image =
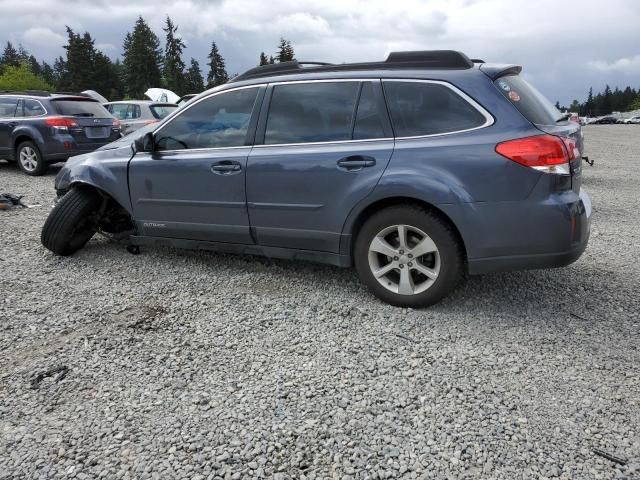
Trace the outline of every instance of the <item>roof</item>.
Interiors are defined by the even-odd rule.
[[[52,99],[65,98],[80,98],[83,100],[94,101],[98,101],[83,93],[71,92],[52,92],[33,90],[15,91],[1,90],[0,95],[15,96],[39,98],[48,98]]]
[[[277,75],[314,74],[328,72],[398,70],[423,69],[434,70],[465,70],[473,68],[474,64],[463,52],[449,50],[434,50],[426,51],[391,52],[385,61],[355,63],[331,64],[320,62],[310,62],[294,61],[265,65],[253,68],[230,80],[230,82],[234,82]]]

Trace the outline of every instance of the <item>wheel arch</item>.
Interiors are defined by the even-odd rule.
[[[467,248],[463,237],[460,230],[452,219],[442,210],[433,204],[418,198],[407,196],[391,196],[378,199],[370,203],[355,214],[352,214],[346,223],[343,238],[349,238],[345,247],[347,251],[342,253],[348,253],[353,260],[353,250],[357,236],[365,222],[369,218],[375,213],[385,208],[394,206],[411,205],[416,205],[430,211],[450,226],[457,237],[463,250],[466,264],[467,256]]]

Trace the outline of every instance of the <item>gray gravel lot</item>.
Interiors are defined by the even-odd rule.
[[[0,478],[330,478],[446,478],[521,479],[544,478],[640,478],[640,213],[640,125],[586,127],[587,152],[597,163],[586,167],[584,186],[593,197],[594,213],[590,246],[578,263],[564,269],[475,276],[438,306],[420,311],[397,309],[375,300],[359,283],[354,271],[310,264],[166,249],[146,249],[137,257],[99,237],[72,258],[57,258],[41,246],[39,234],[54,197],[53,180],[57,167],[41,178],[27,177],[0,160],[0,189],[25,195],[25,200],[43,207],[0,213]],[[594,446],[628,460],[623,466],[593,454]]]

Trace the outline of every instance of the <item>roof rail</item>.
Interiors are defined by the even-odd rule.
[[[391,52],[385,61],[379,62],[332,64],[321,62],[299,62],[295,60],[287,62],[265,65],[252,68],[230,80],[232,82],[274,75],[284,75],[301,73],[304,65],[313,65],[304,69],[315,72],[325,72],[349,70],[371,70],[376,69],[380,70],[409,68],[422,69],[467,69],[472,68],[474,64],[464,53],[450,50],[435,50],[427,51]]]
[[[53,94],[58,95],[68,95],[84,97],[88,98],[93,99],[90,95],[80,92],[60,91],[56,91],[58,92],[53,92]]]
[[[39,90],[24,90],[20,91],[4,90],[0,90],[0,94],[7,94],[18,95],[33,96],[46,97],[51,96],[51,92]]]

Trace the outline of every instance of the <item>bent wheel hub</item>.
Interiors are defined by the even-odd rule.
[[[401,295],[414,295],[424,292],[433,285],[440,272],[440,255],[438,249],[432,239],[424,231],[409,225],[393,225],[382,230],[373,238],[369,246],[368,256],[369,268],[378,282],[388,290]]]
[[[28,146],[21,149],[19,153],[19,160],[23,168],[28,171],[35,171],[38,165],[38,160],[37,155],[34,149]]]

